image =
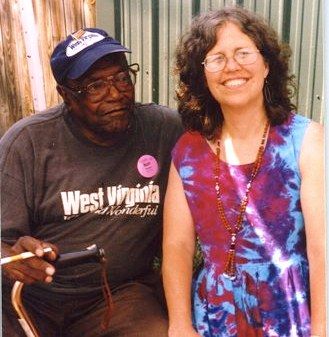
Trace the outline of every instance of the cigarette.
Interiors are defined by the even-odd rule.
[[[34,253],[30,252],[23,252],[23,253],[16,255],[8,257],[1,258],[1,262],[0,265],[8,264],[9,263],[20,260],[30,258],[36,256]],[[51,247],[47,247],[43,249],[44,254],[52,251],[52,249]]]

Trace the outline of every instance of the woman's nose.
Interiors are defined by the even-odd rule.
[[[233,58],[235,57],[229,57],[231,58],[227,58],[226,63],[224,69],[228,70],[229,71],[233,71],[241,68],[241,65]]]

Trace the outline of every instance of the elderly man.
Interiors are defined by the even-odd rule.
[[[14,255],[28,251],[36,256],[3,265],[3,336],[22,336],[22,331],[9,302],[9,293],[14,280],[24,281],[23,302],[41,336],[80,336],[132,336],[148,337],[167,336],[167,317],[158,295],[159,278],[152,268],[154,258],[159,251],[162,222],[162,208],[172,147],[181,133],[181,127],[177,114],[167,108],[153,104],[136,104],[134,98],[134,86],[138,64],[128,65],[125,54],[130,51],[100,29],[90,28],[75,32],[56,46],[51,57],[51,66],[63,104],[18,122],[1,138],[0,146],[2,257]],[[105,250],[105,279],[109,281],[112,298],[106,293],[104,300],[100,265],[96,262],[82,261],[74,265],[54,267],[53,263],[59,255],[84,249],[94,243]],[[109,302],[113,303],[109,324],[101,324]],[[50,247],[53,251],[45,253],[45,247]]]

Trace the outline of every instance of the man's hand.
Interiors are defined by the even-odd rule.
[[[52,282],[52,277],[55,272],[55,268],[45,260],[52,261],[57,259],[58,250],[56,246],[52,244],[38,240],[32,237],[25,236],[18,239],[16,243],[12,246],[10,246],[4,243],[1,244],[1,257],[13,256],[28,251],[33,253],[37,256],[20,260],[3,265],[2,268],[5,276],[15,281],[19,281],[27,284],[31,284],[35,282],[40,281],[48,283]],[[43,249],[47,247],[51,247],[52,251],[44,254]]]

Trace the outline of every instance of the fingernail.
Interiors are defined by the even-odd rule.
[[[47,283],[51,283],[53,279],[51,276],[47,276],[45,279],[46,284]]]
[[[52,267],[47,267],[46,270],[46,274],[50,276],[51,276],[55,273],[55,269]]]
[[[41,249],[36,249],[35,254],[40,257],[43,255],[43,250]]]

